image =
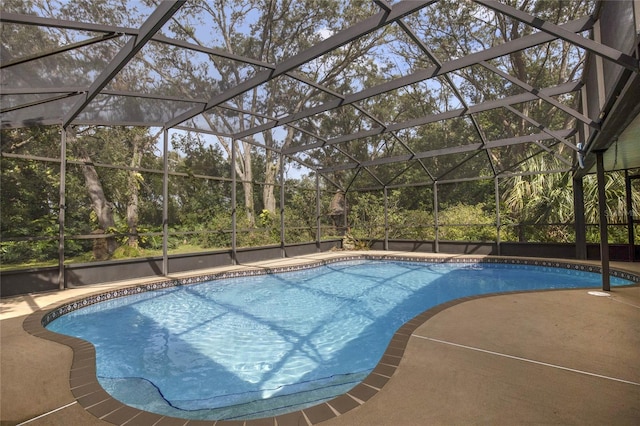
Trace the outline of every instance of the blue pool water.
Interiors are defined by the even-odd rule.
[[[346,392],[363,380],[376,365],[396,330],[416,315],[436,305],[461,297],[496,292],[601,286],[600,274],[572,270],[518,265],[426,263],[363,260],[336,263],[302,271],[222,280],[149,292],[102,302],[64,315],[49,324],[47,329],[91,341],[96,348],[98,381],[113,397],[129,405],[161,414],[192,419],[249,419],[276,415],[314,405]],[[630,284],[625,280],[612,277],[612,285]]]

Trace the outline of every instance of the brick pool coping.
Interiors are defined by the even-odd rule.
[[[313,268],[337,262],[360,260],[391,260],[429,263],[488,264],[505,264],[517,267],[528,266],[561,268],[584,272],[602,272],[599,266],[585,263],[539,259],[484,257],[445,257],[413,256],[393,254],[360,254],[356,255],[341,255],[328,259],[300,259],[309,263],[275,267],[263,267],[251,265],[249,270],[219,272],[178,279],[160,279],[154,282],[129,286],[58,303],[51,307],[34,312],[23,321],[23,328],[32,335],[66,345],[73,350],[73,359],[69,377],[70,390],[80,406],[97,418],[115,424],[124,424],[135,419],[135,425],[187,425],[248,426],[271,425],[285,426],[304,424],[313,425],[343,414],[360,406],[377,394],[391,378],[399,365],[412,333],[429,319],[450,307],[472,300],[504,294],[524,293],[529,291],[501,292],[473,296],[452,300],[429,309],[411,319],[397,330],[376,367],[362,382],[346,393],[326,402],[301,410],[282,415],[252,420],[191,420],[166,416],[145,411],[126,405],[115,399],[104,390],[97,380],[95,350],[92,344],[81,339],[56,333],[43,327],[60,316],[84,307],[107,300],[145,292],[215,280],[295,271]],[[640,282],[640,275],[612,269],[610,275],[636,282]]]

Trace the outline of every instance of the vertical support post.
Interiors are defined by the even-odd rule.
[[[233,138],[231,145],[231,158],[230,162],[232,183],[231,206],[231,216],[232,227],[231,234],[231,250],[232,264],[234,265],[238,264],[237,259],[237,209],[236,168],[236,140]]]
[[[64,230],[65,226],[66,190],[66,158],[67,132],[66,128],[61,127],[61,141],[59,179],[60,179],[59,192],[59,215],[58,220],[59,224],[58,247],[58,265],[59,269],[58,278],[58,287],[61,291],[66,288],[66,279],[64,267],[65,253],[65,235]]]
[[[433,187],[433,200],[434,222],[434,228],[435,232],[434,243],[434,252],[439,254],[439,231],[438,208],[438,196],[437,181],[435,181]]]
[[[280,155],[280,168],[279,172],[280,178],[280,237],[281,257],[283,258],[287,257],[285,247],[285,190],[284,167],[284,158],[281,152]]]
[[[500,256],[501,254],[501,220],[500,203],[499,180],[498,176],[495,176],[494,181],[495,202],[496,212],[496,247],[497,255]]]
[[[634,221],[634,215],[632,194],[632,190],[631,179],[627,169],[625,169],[625,181],[626,203],[627,216],[628,232],[629,256],[629,261],[635,261],[635,250]]]
[[[320,189],[319,178],[319,174],[316,170],[315,182],[316,186],[316,251],[319,252],[321,251],[321,202]]]
[[[607,228],[608,222],[606,205],[605,180],[603,158],[603,152],[601,151],[596,152],[597,166],[598,199],[599,211],[600,243],[600,250],[602,266],[602,287],[603,291],[610,291],[609,262],[608,230]]]
[[[386,184],[383,188],[384,196],[384,244],[383,248],[386,252],[389,248],[389,236],[388,213],[388,190]]]
[[[586,224],[584,206],[584,200],[583,177],[578,178],[574,178],[573,181],[574,206],[575,224],[576,255],[576,259],[580,259],[582,260],[587,259],[586,228]]]
[[[163,237],[162,248],[163,255],[162,266],[162,272],[163,276],[168,276],[169,271],[168,264],[168,219],[169,182],[169,140],[168,129],[166,127],[163,131],[163,201],[162,224]]]

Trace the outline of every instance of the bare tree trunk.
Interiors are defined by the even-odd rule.
[[[82,147],[76,147],[79,154],[79,158],[85,163],[82,167],[83,174],[89,197],[91,201],[93,209],[96,215],[99,227],[103,234],[111,228],[115,227],[115,222],[113,214],[112,204],[107,200],[97,172],[87,152]],[[117,248],[117,241],[113,238],[107,238],[106,251],[106,257],[110,257]],[[93,255],[97,258],[103,258],[101,254]]]
[[[250,182],[243,181],[244,195],[244,200],[245,210],[249,226],[251,227],[255,227],[254,205],[253,196],[254,196],[253,187],[252,183]]]
[[[243,142],[243,148],[245,155],[238,157],[242,160],[243,169],[240,174],[241,175],[244,192],[244,202],[245,210],[250,227],[255,227],[254,205],[253,174],[251,160],[251,155],[247,154],[251,150],[251,145]]]
[[[265,184],[263,188],[263,195],[264,209],[276,214],[276,197],[274,193],[276,179],[281,165],[282,155],[275,155],[274,151],[268,149],[266,150],[265,161],[266,165],[265,170]],[[285,137],[281,150],[289,146],[293,140],[294,134],[293,129],[289,128]],[[265,140],[268,146],[274,146],[273,136],[269,132],[265,136]],[[295,111],[300,110],[303,105],[302,100],[295,106]]]
[[[128,170],[128,189],[129,201],[127,207],[127,222],[129,235],[128,240],[128,245],[134,248],[138,248],[138,242],[137,229],[139,205],[139,173],[133,170]],[[139,167],[141,162],[141,153],[139,137],[135,136],[132,141],[132,156],[130,164],[130,167],[135,168]]]
[[[242,143],[243,148],[242,151],[237,150],[236,163],[231,165],[235,170],[237,176],[242,183],[244,195],[244,205],[250,228],[255,226],[253,188],[252,182],[253,180],[253,174],[251,162],[252,157],[250,153],[251,145],[247,143]],[[223,138],[219,138],[218,140],[227,153],[230,160],[232,156],[231,151],[233,143],[225,141]]]
[[[272,151],[267,150],[265,174],[265,183],[266,183],[263,187],[263,198],[264,208],[270,212],[275,213],[276,211],[276,198],[274,193],[275,183],[277,172],[279,168],[280,159],[274,165],[271,159],[272,155]]]
[[[345,195],[342,191],[338,191],[332,198],[330,205],[329,211],[329,215],[333,221],[336,232],[344,234],[344,224],[343,220],[346,206],[346,202]]]

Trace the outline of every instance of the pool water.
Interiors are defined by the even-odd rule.
[[[49,324],[47,329],[87,340],[96,347],[98,380],[104,389],[121,402],[150,412],[191,419],[247,419],[271,416],[302,409],[345,393],[363,380],[378,363],[395,331],[411,318],[432,307],[456,298],[487,293],[558,288],[599,287],[602,283],[600,274],[565,269],[505,264],[460,264],[362,260],[335,263],[301,271],[222,280],[143,293],[102,302],[64,315]],[[611,277],[611,285],[630,284],[626,280]]]

